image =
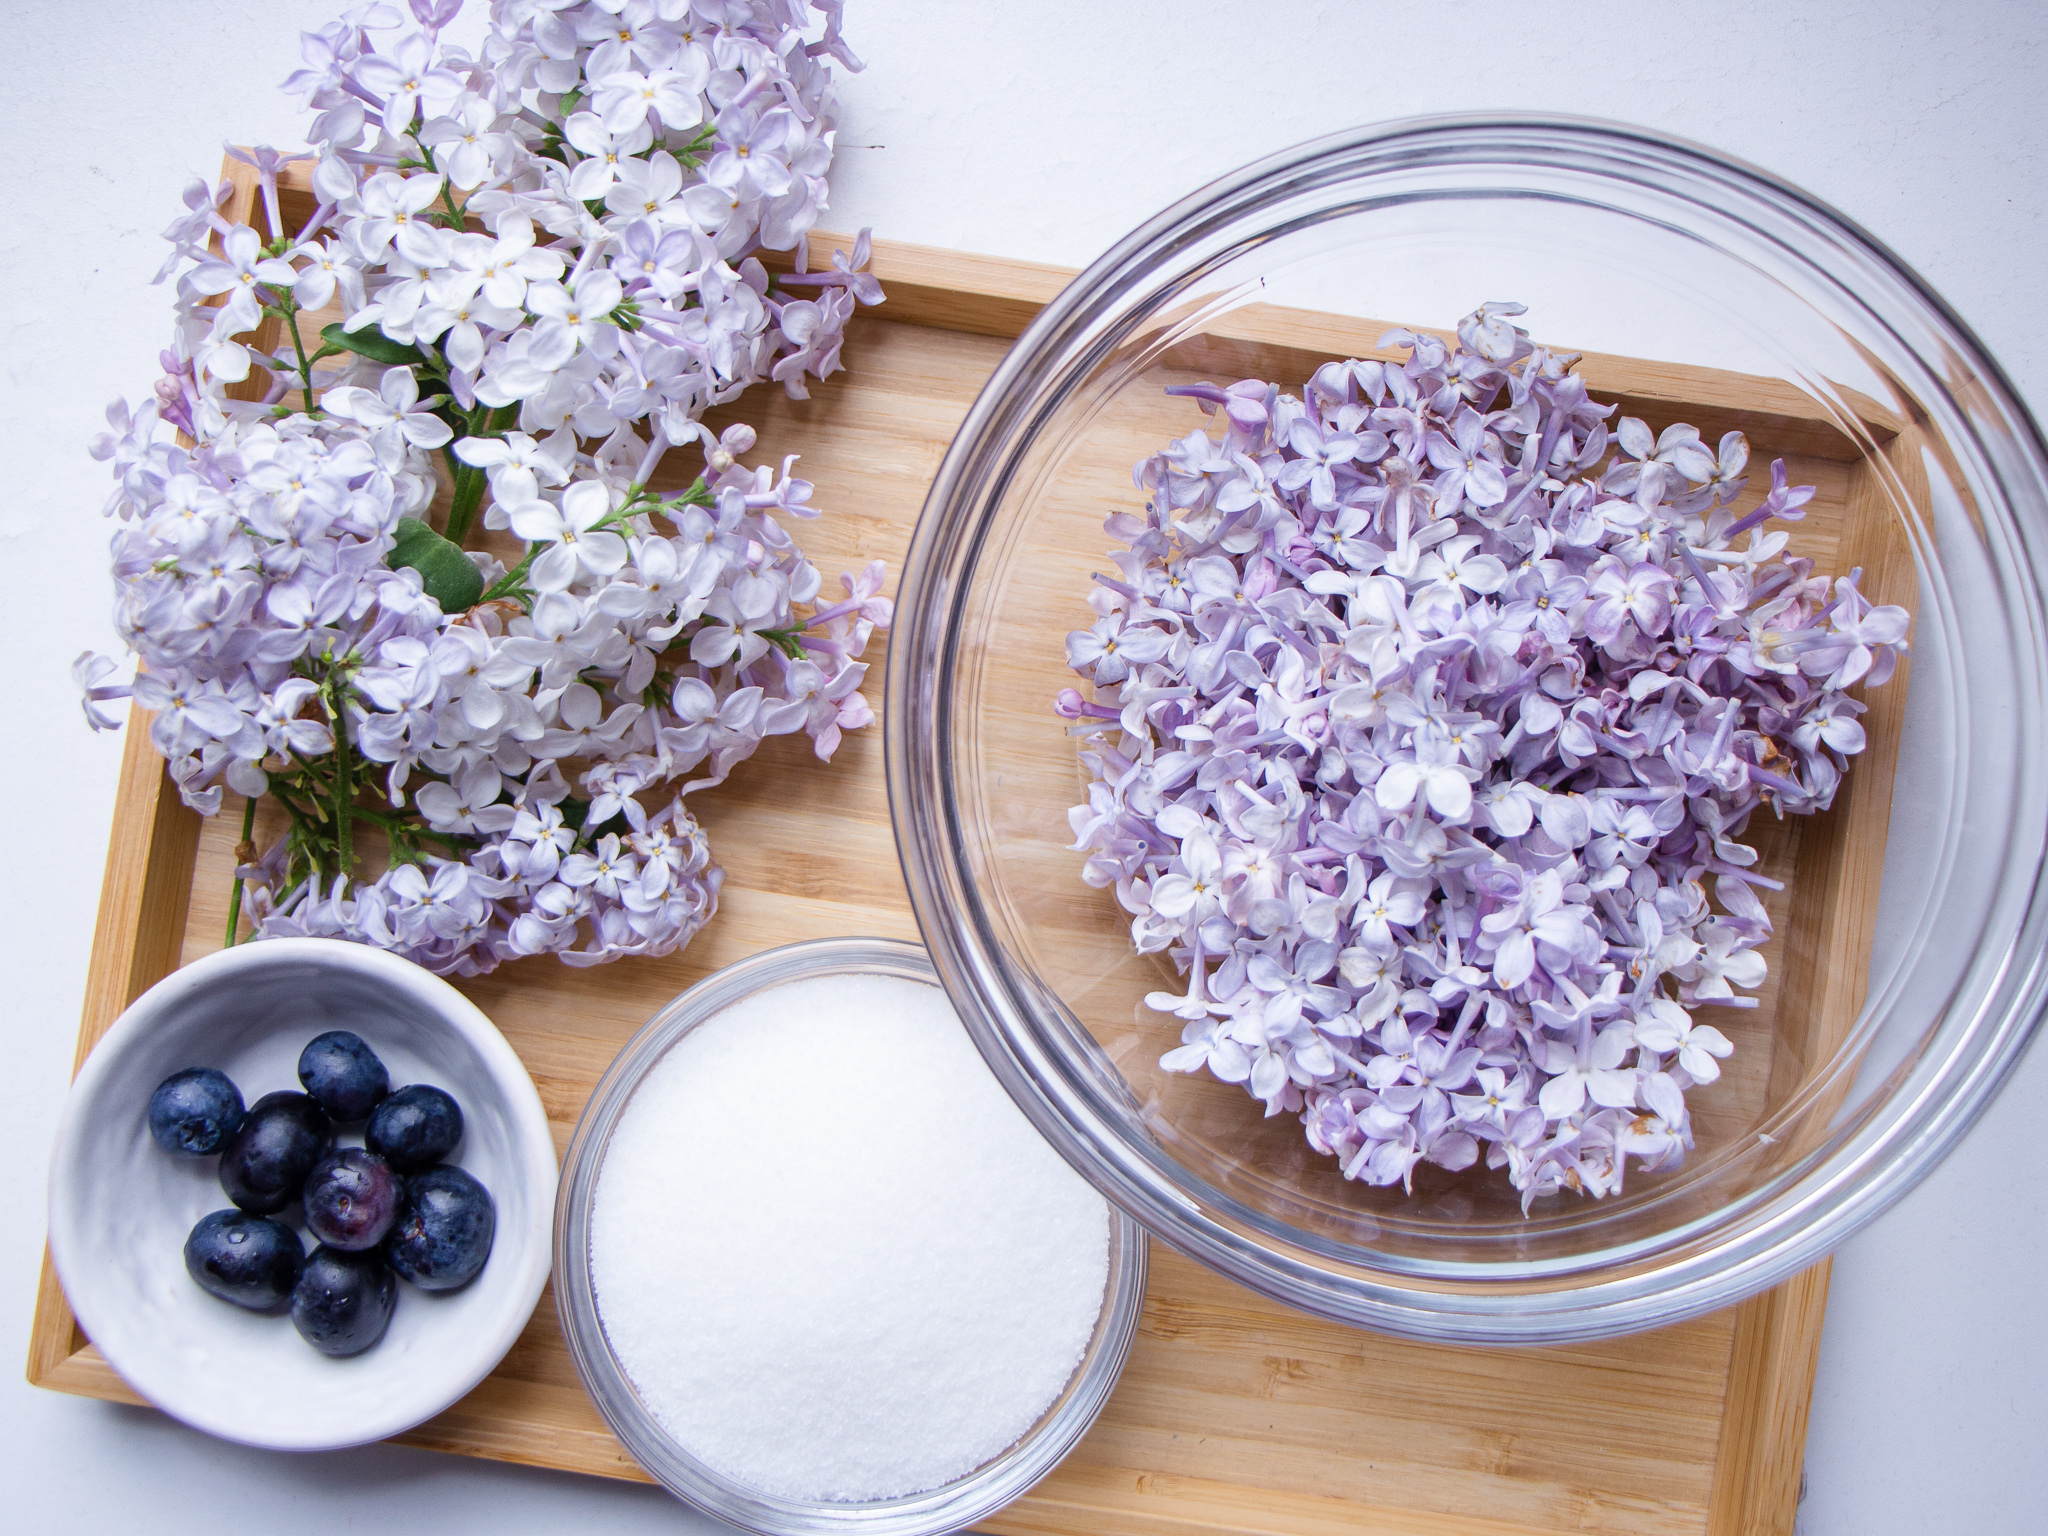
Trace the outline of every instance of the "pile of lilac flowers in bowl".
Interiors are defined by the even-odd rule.
[[[885,726],[899,843],[928,948],[965,1021],[1025,1112],[1112,1198],[1168,1241],[1259,1290],[1322,1315],[1425,1338],[1534,1342],[1649,1328],[1728,1304],[1807,1265],[1912,1186],[1980,1111],[2034,1028],[2041,997],[2035,890],[2048,840],[2048,779],[2030,751],[2044,673],[2034,530],[2048,506],[2040,437],[1973,340],[1880,246],[1799,194],[1691,147],[1619,129],[1559,121],[1401,123],[1307,146],[1229,177],[1144,225],[1083,274],[1017,343],[968,418],[931,493],[903,574]]]
[[[1146,514],[1113,516],[1119,576],[1094,575],[1095,623],[1067,637],[1068,663],[1092,691],[1062,690],[1057,708],[1087,739],[1088,798],[1069,812],[1088,884],[1116,890],[1138,953],[1169,953],[1187,984],[1146,1004],[1186,1022],[1160,1066],[1243,1085],[1270,1117],[1291,1112],[1348,1178],[1412,1191],[1417,1166],[1504,1168],[1528,1211],[1545,1194],[1619,1194],[1630,1170],[1675,1167],[1694,1145],[1688,1090],[1714,1084],[1733,1045],[1701,1012],[1757,1006],[1773,921],[1760,893],[1782,888],[1744,837],[1754,814],[1826,811],[1866,737],[1852,685],[1887,681],[1905,648],[1908,615],[1782,552],[1817,487],[1789,485],[1781,458],[1761,505],[1739,516],[1748,444],[1732,430],[1711,453],[1692,427],[1623,418],[1616,433],[1571,366],[1509,321],[1522,305],[1489,303],[1462,320],[1454,342],[1393,330],[1401,361],[1325,363],[1299,399],[1259,380],[1183,387],[1223,428],[1192,433],[1138,467]]]

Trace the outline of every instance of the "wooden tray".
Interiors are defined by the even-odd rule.
[[[1505,1350],[1420,1346],[1313,1320],[1258,1297],[1157,1245],[1142,1325],[1121,1382],[1095,1428],[1058,1470],[983,1528],[993,1532],[1437,1533],[1448,1536],[1574,1531],[1649,1536],[1791,1532],[1827,1277],[1826,1264],[1727,1312],[1655,1333],[1572,1347]],[[532,1072],[561,1146],[612,1055],[662,1003],[714,970],[769,946],[829,934],[915,937],[890,829],[879,728],[850,736],[829,768],[807,761],[808,743],[775,740],[730,783],[693,801],[728,872],[718,916],[681,956],[582,970],[530,959],[461,986],[501,1028]],[[1072,274],[1058,269],[879,242],[873,256],[888,302],[855,321],[845,353],[852,366],[799,403],[757,388],[740,405],[761,431],[762,456],[799,451],[826,515],[800,535],[827,578],[879,557],[896,573],[927,486],[958,422],[1012,338]],[[1783,453],[1820,494],[1798,540],[1828,571],[1867,566],[1866,589],[1882,600],[1912,602],[1912,564],[1892,532],[1891,498],[1914,491],[1898,425],[1869,410],[1864,424],[1895,467],[1875,471],[1825,413],[1782,382],[1594,356],[1581,366],[1596,393],[1650,419],[1748,431],[1759,463]],[[1872,696],[1868,750],[1830,815],[1790,828],[1770,858],[1797,871],[1794,898],[1773,959],[1772,1042],[1748,1075],[1833,1047],[1861,1005],[1904,691],[1903,678]],[[80,1060],[130,1000],[176,967],[220,947],[238,819],[233,806],[204,824],[180,805],[137,717],[130,722],[79,1043]],[[464,1400],[401,1440],[465,1454],[644,1481],[576,1383],[549,1295],[499,1369]],[[1367,355],[1381,326],[1266,309],[1237,316],[1233,338],[1209,343],[1216,378],[1306,376],[1259,369],[1276,357]],[[78,1329],[45,1261],[27,1373],[41,1387],[139,1402]],[[1081,619],[1048,614],[1047,644]],[[881,666],[865,691],[879,710]]]

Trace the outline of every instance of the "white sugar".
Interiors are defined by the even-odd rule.
[[[589,1237],[593,1282],[606,1334],[648,1408],[686,1450],[729,1477],[783,1497],[862,1500],[921,1492],[960,1477],[1013,1445],[1058,1396],[1076,1369],[1103,1305],[1108,1265],[1108,1207],[1030,1127],[987,1069],[939,988],[886,976],[840,976],[797,981],[747,999],[699,1026],[648,1074],[618,1123],[597,1182]]]

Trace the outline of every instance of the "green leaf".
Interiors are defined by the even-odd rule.
[[[597,839],[607,833],[616,833],[623,838],[631,833],[632,828],[622,813],[616,812],[604,822],[593,825],[586,824],[592,802],[570,795],[560,802],[559,807],[564,823],[581,834],[580,841],[586,846],[595,846]]]
[[[388,365],[424,366],[426,359],[416,347],[395,341],[373,325],[355,332],[345,331],[339,322],[323,327],[321,337],[331,345]]]
[[[421,519],[401,518],[396,527],[396,544],[387,561],[393,569],[412,567],[420,572],[425,592],[435,599],[445,614],[457,615],[476,605],[483,592],[482,575],[457,544],[448,541]]]

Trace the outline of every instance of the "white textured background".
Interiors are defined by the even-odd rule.
[[[1696,139],[1807,187],[1889,242],[1973,324],[2039,414],[2048,411],[2048,340],[2039,297],[2048,214],[2048,7],[2023,0],[1636,3],[1295,3],[850,0],[848,34],[870,68],[847,81],[832,227],[1080,266],[1146,215],[1244,161],[1318,134],[1379,118],[1459,109],[1545,109],[1630,120]],[[0,1090],[12,1176],[0,1182],[0,1363],[23,1358],[43,1239],[43,1173],[72,1053],[121,742],[84,729],[66,675],[79,650],[112,647],[101,505],[108,482],[83,450],[108,398],[148,391],[167,295],[147,285],[186,176],[216,171],[222,138],[296,145],[297,110],[273,86],[297,65],[297,31],[338,14],[343,0],[0,0],[0,34],[10,45],[0,124],[14,155],[0,237],[0,427],[9,469],[0,504],[0,783],[5,825],[21,839],[0,881],[0,941],[6,955]],[[2048,1220],[2037,1106],[2048,1093],[2048,1055],[2037,1051],[1964,1146],[1933,1178],[1838,1255],[1808,1450],[1805,1536],[2038,1533],[2048,1521],[2048,1332],[2043,1326]],[[654,1491],[389,1447],[298,1458],[243,1452],[153,1414],[36,1391],[9,1369],[0,1385],[0,1481],[15,1530],[220,1532],[227,1511],[327,1530],[666,1531],[705,1526]]]

